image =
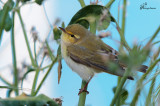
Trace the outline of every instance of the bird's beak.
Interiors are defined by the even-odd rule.
[[[65,29],[61,27],[59,27],[59,29],[66,33]]]

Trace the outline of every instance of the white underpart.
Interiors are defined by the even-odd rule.
[[[64,58],[66,62],[72,70],[73,71],[77,73],[83,80],[88,81],[90,77],[94,76],[94,71],[92,71],[92,69],[84,65],[80,64],[79,64],[75,62],[71,59],[68,57],[66,57]]]
[[[72,70],[73,71],[77,73],[83,80],[88,81],[90,77],[94,76],[95,72],[92,68],[85,66],[85,65],[74,62],[71,58],[66,55],[66,52],[65,54],[67,47],[66,49],[66,45],[65,47],[62,43],[61,46],[61,50],[62,56],[68,65]]]

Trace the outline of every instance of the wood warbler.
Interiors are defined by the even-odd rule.
[[[82,89],[81,88],[79,94],[83,92],[83,91],[88,92],[86,89],[91,78],[97,73],[104,72],[119,76],[121,76],[122,77],[127,67],[128,66],[122,63],[118,60],[118,52],[108,45],[104,43],[101,39],[96,36],[82,26],[78,24],[74,24],[70,25],[64,29],[65,28],[58,27],[62,30],[61,43],[61,50],[62,56],[71,69],[77,73],[83,80],[87,82],[86,86]],[[109,61],[112,62],[113,62],[119,66],[119,70],[115,71],[111,70],[109,67]],[[147,68],[149,67],[142,65],[140,69],[138,70],[145,73]],[[133,77],[131,76],[126,77],[131,80],[133,80]]]

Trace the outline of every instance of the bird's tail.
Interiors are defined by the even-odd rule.
[[[146,72],[148,68],[149,67],[145,65],[141,65],[138,70],[139,71],[145,73],[146,73]]]

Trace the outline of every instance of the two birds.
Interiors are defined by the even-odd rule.
[[[72,24],[65,28],[65,29],[60,27],[61,31],[62,29],[61,44],[61,50],[62,56],[71,69],[77,73],[83,80],[87,82],[86,86],[82,89],[81,88],[79,94],[83,92],[88,92],[86,89],[88,85],[89,82],[96,73],[99,73],[104,72],[119,76],[121,76],[122,77],[125,72],[125,70],[127,67],[127,65],[120,62],[118,58],[118,52],[108,45],[104,43],[101,39],[96,36],[82,26],[78,24]],[[119,70],[115,71],[111,70],[109,66],[109,62],[112,62],[118,65],[119,66]],[[139,70],[140,71],[145,73],[147,68],[149,67],[142,65]],[[133,78],[132,76],[128,76],[128,79],[133,80]]]

